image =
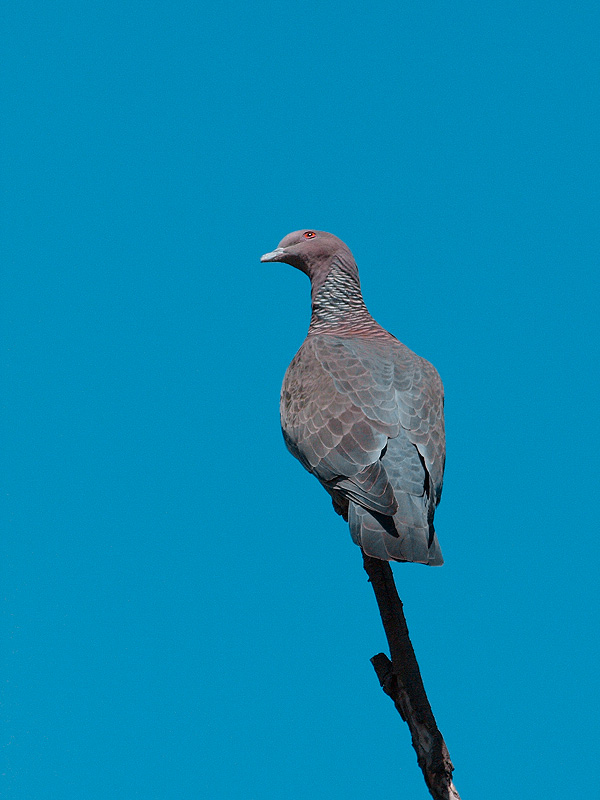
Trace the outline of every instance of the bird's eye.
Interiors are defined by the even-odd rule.
[[[303,233],[304,238],[309,239],[314,238],[316,235],[314,231],[307,231]]]

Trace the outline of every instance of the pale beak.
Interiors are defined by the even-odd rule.
[[[270,262],[281,261],[283,256],[285,255],[285,248],[277,248],[273,251],[265,254],[261,256],[260,261],[263,262]]]

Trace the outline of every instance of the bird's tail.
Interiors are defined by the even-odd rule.
[[[385,517],[367,510],[350,500],[348,511],[348,521],[352,537],[355,543],[360,546],[367,555],[386,561],[416,562],[434,566],[443,565],[443,558],[433,524],[423,525],[422,499],[406,494],[401,497],[399,512],[393,517]]]

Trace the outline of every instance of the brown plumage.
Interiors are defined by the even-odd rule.
[[[281,423],[286,446],[308,471],[315,475],[332,497],[334,507],[348,522],[353,540],[369,555],[384,560],[411,561],[439,566],[443,561],[433,525],[434,512],[441,496],[445,454],[442,383],[434,367],[402,344],[371,317],[362,298],[357,267],[348,246],[332,234],[304,229],[285,236],[276,250],[263,256],[260,261],[282,261],[304,271],[311,280],[312,316],[307,338],[286,371],[281,394]]]

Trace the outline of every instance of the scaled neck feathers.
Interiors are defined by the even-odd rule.
[[[369,314],[363,299],[357,267],[352,256],[338,253],[330,263],[328,271],[323,277],[315,275],[312,280],[312,314],[308,334],[328,333],[344,335],[385,333]]]

